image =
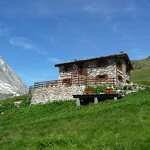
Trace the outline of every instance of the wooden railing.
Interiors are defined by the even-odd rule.
[[[54,81],[50,81],[36,82],[34,84],[34,89],[37,88],[47,87],[52,86],[62,85],[62,81],[60,80],[52,80]]]
[[[101,81],[94,79],[90,78],[92,79],[87,78],[89,79],[81,79],[83,78],[79,79],[78,78],[76,79],[70,80],[70,81],[69,85],[68,83],[64,83],[63,80],[55,80],[51,81],[37,82],[34,83],[33,89],[41,88],[46,87],[60,86],[64,85],[63,86],[80,85],[94,85],[109,84],[115,84],[115,80],[114,78],[105,80],[106,81]]]

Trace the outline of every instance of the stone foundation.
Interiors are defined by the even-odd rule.
[[[82,94],[85,87],[86,86],[75,86],[67,87],[61,86],[57,86],[55,87],[50,87],[46,88],[34,89],[34,91],[32,93],[32,97],[31,104],[44,104],[49,102],[58,101],[63,101],[73,99],[73,96],[71,95]]]

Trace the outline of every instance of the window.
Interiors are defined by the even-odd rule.
[[[120,70],[122,70],[122,64],[119,60],[119,62],[117,62],[117,68]]]
[[[64,72],[64,66],[61,66],[60,68],[60,72]]]
[[[123,80],[122,76],[118,75],[118,80],[121,82],[123,82]]]
[[[130,71],[128,67],[126,67],[126,74],[129,75],[130,73]]]
[[[83,69],[83,65],[81,64],[79,64],[78,67],[79,69]]]
[[[66,78],[62,80],[63,85],[70,86],[71,86],[71,79],[70,78]]]
[[[83,75],[84,75],[83,69],[84,71],[84,65],[83,64],[79,64],[78,67],[78,74]]]
[[[98,81],[106,81],[108,79],[108,75],[106,74],[102,75],[98,75],[94,78]]]
[[[61,72],[66,72],[71,71],[71,68],[73,67],[69,66],[62,66],[60,69]]]

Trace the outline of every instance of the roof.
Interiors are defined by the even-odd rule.
[[[78,60],[74,59],[76,60],[64,63],[56,64],[55,67],[68,66],[68,65],[77,64],[82,64],[84,62],[94,61],[106,59],[114,58],[118,59],[119,58],[124,58],[126,62],[130,68],[131,69],[133,69],[133,67],[129,58],[127,54],[125,53],[121,53],[119,54],[112,55],[106,56],[98,57],[86,59]]]

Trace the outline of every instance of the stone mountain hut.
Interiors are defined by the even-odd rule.
[[[106,56],[87,59],[81,60],[76,60],[69,62],[54,65],[59,68],[59,79],[54,81],[36,82],[34,85],[32,103],[45,103],[49,101],[51,101],[73,99],[73,95],[78,94],[82,94],[84,89],[86,85],[92,85],[92,86],[96,85],[96,86],[105,84],[114,85],[119,86],[117,85],[122,85],[129,84],[131,80],[130,76],[130,72],[133,68],[133,67],[129,58],[127,54],[125,53],[121,53],[119,54]]]

